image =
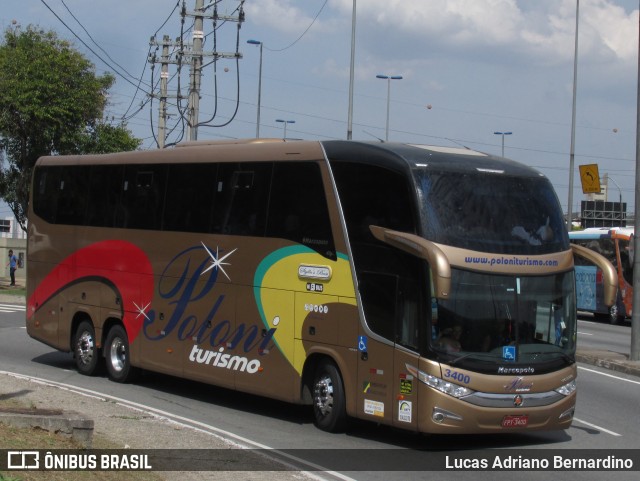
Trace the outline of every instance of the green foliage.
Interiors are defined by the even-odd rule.
[[[37,159],[42,155],[77,154],[134,150],[141,142],[134,138],[124,125],[113,126],[101,121],[107,102],[107,92],[116,80],[112,74],[96,75],[94,65],[66,41],[58,38],[55,32],[46,32],[30,26],[25,30],[11,28],[6,30],[3,42],[0,46],[0,148],[5,150],[6,158],[0,169],[0,195],[9,205],[21,226],[25,226],[31,172]]]

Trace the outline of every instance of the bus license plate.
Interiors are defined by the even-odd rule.
[[[502,427],[509,428],[526,427],[528,424],[528,415],[508,415],[503,418],[502,423]]]

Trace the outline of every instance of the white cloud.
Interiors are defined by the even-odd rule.
[[[302,34],[309,25],[313,24],[313,31],[325,30],[322,14],[314,23],[314,18],[322,6],[322,1],[313,2],[313,7],[306,2],[300,2],[293,0],[259,0],[245,3],[245,11],[248,17],[250,16],[252,22],[259,26],[270,27],[280,32],[291,34]],[[302,6],[306,8],[299,8]]]
[[[606,0],[592,0],[587,2],[584,16],[580,19],[590,28],[592,44],[605,46],[616,58],[626,61],[633,61],[637,60],[638,44],[638,10],[628,14],[620,7],[612,4]]]
[[[359,30],[375,29],[381,43],[388,42],[392,31],[395,43],[399,43],[403,37],[410,43],[428,45],[431,50],[460,52],[464,50],[492,52],[496,58],[505,53],[517,53],[524,61],[528,58],[548,64],[563,62],[573,58],[575,31],[576,0],[540,0],[532,1],[502,0],[434,0],[409,2],[405,0],[368,0],[357,2]],[[634,61],[637,52],[638,22],[637,10],[629,13],[611,0],[583,0],[580,4],[580,56],[592,56],[598,61]],[[353,0],[332,0],[330,4],[350,18]]]

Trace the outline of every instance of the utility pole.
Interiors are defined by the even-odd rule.
[[[350,75],[348,101],[348,117],[347,136],[347,140],[352,140],[353,126],[353,107],[354,85],[355,55],[356,29],[356,15],[357,11],[356,4],[356,0],[353,0],[352,17],[351,51],[350,60]]]
[[[201,81],[203,70],[206,66],[216,62],[221,58],[230,59],[241,59],[242,55],[238,51],[225,53],[216,51],[209,52],[203,50],[205,37],[204,30],[204,22],[208,19],[214,22],[213,33],[215,37],[217,21],[238,23],[238,30],[244,21],[243,0],[239,0],[239,5],[236,16],[218,15],[218,4],[221,0],[211,0],[205,5],[205,0],[195,0],[195,11],[187,11],[184,0],[180,14],[184,22],[184,17],[194,17],[194,23],[191,43],[185,42],[183,38],[178,38],[175,42],[171,42],[168,36],[164,36],[162,44],[162,54],[159,61],[154,53],[149,56],[149,62],[153,64],[158,63],[162,65],[160,88],[159,94],[152,93],[151,97],[160,99],[158,123],[159,132],[158,145],[161,149],[166,145],[168,109],[167,99],[172,98],[177,99],[177,104],[180,115],[186,121],[187,127],[186,136],[187,140],[197,140],[199,121],[201,90]],[[169,73],[169,64],[178,64],[178,82],[180,82],[180,75],[182,65],[188,62],[190,66],[188,96],[188,104],[186,110],[182,109],[180,104],[184,99],[180,91],[180,83],[176,95],[169,95],[168,91]],[[169,47],[175,47],[175,59],[170,58]],[[150,44],[159,47],[153,36]],[[204,13],[212,6],[214,12],[210,14]],[[204,64],[204,59],[210,57],[214,59]],[[216,42],[214,37],[214,47]]]
[[[224,22],[236,22],[240,25],[244,20],[244,14],[242,8],[243,0],[240,1],[239,13],[238,16],[231,16],[219,15],[217,8],[218,1],[214,0],[205,6],[203,0],[196,0],[194,12],[188,12],[183,8],[182,15],[194,17],[193,40],[190,51],[184,53],[184,57],[191,57],[190,70],[190,84],[187,123],[187,138],[190,140],[197,140],[197,134],[199,122],[199,108],[203,59],[205,57],[212,57],[214,62],[221,58],[236,59],[242,58],[242,54],[238,52],[223,53],[215,51],[209,52],[203,51],[204,30],[203,32],[204,19],[211,19],[215,22],[221,20]],[[212,5],[214,10],[212,15],[203,13]]]
[[[159,61],[154,53],[149,55],[148,61],[152,64],[152,69],[154,68],[154,64],[159,63],[161,67],[160,92],[157,95],[153,93],[150,95],[154,98],[158,98],[160,102],[158,116],[158,130],[157,143],[159,148],[164,148],[166,143],[166,128],[168,115],[167,101],[170,97],[178,99],[179,95],[169,95],[168,89],[169,69],[169,64],[179,64],[180,60],[172,60],[168,50],[172,46],[179,46],[179,43],[175,43],[171,41],[169,36],[165,35],[161,44],[162,48],[162,53]],[[159,47],[155,37],[152,37],[149,45]]]
[[[168,34],[163,37],[161,63],[160,99],[158,126],[158,145],[160,149],[164,148],[166,139],[167,100],[167,92],[169,72],[168,73],[169,59],[169,48],[170,40]]]
[[[640,55],[638,58],[637,96],[636,105],[637,114],[636,121],[636,143],[635,186],[635,210],[633,247],[634,257],[632,261],[633,269],[633,298],[632,323],[630,347],[630,361],[640,361],[640,249],[640,240],[639,236],[640,228],[640,129]],[[639,34],[638,45],[638,49],[640,53],[640,36]],[[639,19],[639,33],[640,31],[640,17]]]
[[[203,52],[202,51],[204,36],[203,28],[204,14],[204,0],[196,0],[194,17],[195,17],[193,32],[193,42],[191,54],[190,81],[190,85],[188,107],[187,138],[190,140],[197,140],[197,133],[199,114],[199,107]]]

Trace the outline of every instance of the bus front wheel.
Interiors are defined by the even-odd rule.
[[[104,348],[104,352],[108,375],[111,380],[116,382],[125,383],[132,380],[136,372],[135,368],[131,366],[130,359],[130,355],[128,339],[125,329],[120,325],[115,325],[110,330],[107,337]]]
[[[314,379],[313,386],[313,401],[315,421],[316,426],[322,430],[329,432],[339,432],[344,430],[347,424],[346,405],[343,383],[340,372],[334,363],[328,360],[324,360],[318,365]]]
[[[89,376],[94,375],[98,368],[99,354],[95,337],[95,330],[91,322],[85,320],[80,323],[75,333],[73,344],[74,359],[78,370],[81,374]]]

